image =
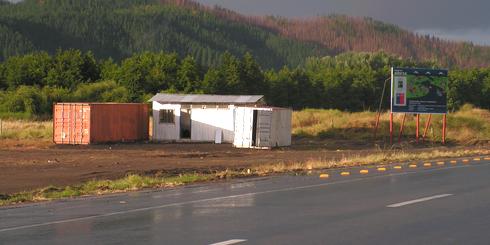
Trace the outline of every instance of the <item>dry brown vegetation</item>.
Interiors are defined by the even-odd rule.
[[[372,112],[357,112],[353,113],[336,110],[326,110],[308,109],[299,112],[295,112],[293,116],[293,135],[301,137],[332,139],[339,139],[357,141],[373,140],[376,113]],[[465,145],[481,142],[488,142],[490,139],[490,111],[476,108],[469,105],[465,105],[459,111],[448,114],[448,120],[447,138],[450,143]],[[442,135],[442,116],[438,115],[432,117],[432,122],[427,133],[427,139],[432,142],[440,142]],[[389,113],[385,113],[381,115],[380,126],[378,133],[378,139],[382,139],[387,140],[389,136]],[[414,140],[416,128],[415,116],[411,115],[407,115],[404,130],[404,134]],[[403,115],[399,114],[394,117],[395,122],[394,126],[395,138],[398,137],[398,132]],[[428,115],[422,115],[420,123],[421,127],[420,131],[420,135],[422,135]]]
[[[33,139],[51,139],[52,135],[52,121],[39,121],[17,120],[4,120],[0,119],[0,139],[14,139],[18,140]]]

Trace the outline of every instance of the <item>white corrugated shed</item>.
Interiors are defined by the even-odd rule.
[[[235,125],[234,146],[240,148],[263,148],[267,149],[275,147],[287,146],[291,145],[291,128],[292,110],[284,108],[267,108],[245,107],[239,107],[235,109]]]
[[[291,144],[291,109],[258,107],[263,104],[262,95],[191,95],[169,94],[157,94],[151,100],[153,104],[153,141],[179,141],[198,142],[233,143],[236,147],[257,148],[270,148],[280,146],[287,146]]]
[[[187,105],[169,104],[161,104],[155,101],[153,104],[153,141],[182,141],[205,142],[215,142],[217,131],[221,136],[221,141],[227,143],[232,143],[234,138],[234,106],[224,107],[210,107],[206,106],[196,107],[192,107]],[[171,122],[160,121],[162,111],[167,111],[173,115],[174,120]],[[190,127],[188,136],[183,134],[183,125]],[[187,120],[184,120],[184,113],[188,114]]]

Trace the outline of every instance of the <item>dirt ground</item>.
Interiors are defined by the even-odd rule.
[[[1,140],[0,145],[0,193],[11,193],[45,187],[50,185],[63,186],[75,184],[94,179],[112,179],[122,177],[129,173],[152,173],[161,172],[176,173],[188,170],[195,171],[222,170],[228,168],[243,168],[253,165],[269,163],[306,161],[312,159],[337,159],[347,156],[368,154],[380,150],[372,145],[353,144],[348,142],[315,142],[307,140],[294,140],[294,145],[288,148],[269,150],[236,149],[227,144],[220,145],[210,144],[152,144],[148,143],[86,146],[58,146],[46,141],[15,141]],[[413,151],[424,150],[423,148],[412,149]]]

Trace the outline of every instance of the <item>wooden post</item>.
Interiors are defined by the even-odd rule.
[[[445,144],[446,142],[446,128],[447,126],[446,122],[447,118],[445,113],[443,116],[443,125],[442,140],[442,144]]]
[[[384,82],[383,90],[382,93],[378,109],[378,111],[377,115],[375,128],[374,133],[374,141],[376,140],[378,127],[379,127],[379,122],[381,114],[382,103],[383,101],[387,83],[391,78],[387,78]]]
[[[420,114],[417,114],[416,117],[416,142],[419,143],[419,136],[420,120]]]
[[[374,136],[374,140],[376,141],[378,126],[379,128],[379,122],[381,113],[380,110],[377,114],[376,122],[375,125]]]
[[[428,129],[431,123],[432,114],[429,114],[429,117],[427,122],[426,123],[423,136],[423,141],[425,142],[426,135],[428,131]]]
[[[401,143],[401,139],[403,132],[404,125],[406,117],[406,114],[404,114],[403,117],[402,122],[400,126],[398,141],[399,145]]]
[[[393,143],[393,112],[390,112],[390,145],[394,144]]]
[[[0,136],[4,135],[3,134],[3,122],[1,118],[0,119]]]

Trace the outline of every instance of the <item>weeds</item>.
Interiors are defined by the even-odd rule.
[[[155,188],[172,187],[192,183],[212,180],[216,178],[216,175],[194,174],[185,174],[177,176],[167,177],[154,177],[131,174],[123,178],[115,180],[95,180],[89,181],[83,184],[73,186],[69,186],[61,188],[52,186],[28,192],[23,192],[10,195],[4,195],[0,196],[0,206],[5,205],[28,202],[53,200],[56,199],[90,195],[98,195],[110,193],[133,191],[148,188]]]

